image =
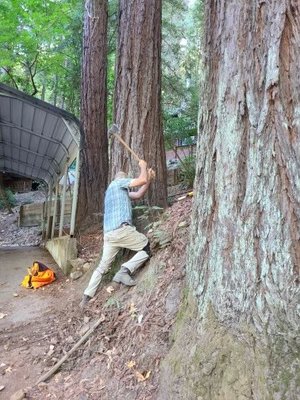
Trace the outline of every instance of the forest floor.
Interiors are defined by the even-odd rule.
[[[31,291],[21,288],[5,301],[1,300],[0,318],[16,299],[21,302],[20,309],[24,311],[22,317],[17,321],[10,321],[8,315],[1,318],[2,327],[0,333],[0,399],[10,399],[15,392],[14,400],[19,400],[25,397],[29,399],[94,400],[119,399],[156,400],[160,381],[160,362],[172,344],[172,327],[182,299],[185,280],[185,253],[188,240],[192,199],[184,196],[164,212],[148,232],[153,255],[149,262],[136,274],[137,286],[129,288],[111,282],[109,274],[104,280],[95,296],[83,312],[78,306],[84,289],[93,270],[89,271],[76,282],[65,277],[58,271],[58,279],[52,284],[36,291]],[[98,259],[103,235],[99,233],[80,237],[80,257],[89,262],[94,262]],[[69,357],[56,373],[45,382],[36,385],[37,380],[69,351],[74,345],[100,318],[101,323],[85,342]],[[5,219],[2,212],[2,226]]]

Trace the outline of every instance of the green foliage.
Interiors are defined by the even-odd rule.
[[[200,64],[200,41],[203,17],[203,0],[196,0],[191,7],[186,5],[183,2],[166,0],[163,4],[163,46],[162,51],[163,91],[164,131],[167,147],[173,148],[178,139],[184,139],[197,134],[197,120],[199,100]]]
[[[182,180],[187,186],[188,188],[192,188],[193,186],[195,176],[196,168],[196,160],[195,156],[191,155],[193,156],[188,156],[183,159],[180,164],[180,176]]]
[[[35,95],[78,114],[79,108],[81,43],[82,3],[78,0],[1,0],[0,24],[1,28],[0,45],[0,81],[11,85],[30,94]]]
[[[0,209],[5,209],[7,206],[8,204],[10,207],[14,207],[16,205],[16,201],[15,197],[13,193],[10,189],[4,189],[4,193],[6,197],[4,200],[1,196],[0,199]]]

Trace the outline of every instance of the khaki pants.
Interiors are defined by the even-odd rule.
[[[148,241],[147,237],[141,233],[137,232],[135,227],[131,226],[123,226],[104,235],[104,242],[102,258],[98,266],[95,270],[85,291],[84,294],[93,297],[101,281],[102,275],[108,271],[117,254],[121,248],[126,248],[137,252],[131,259],[122,265],[120,270],[127,268],[133,274],[150,256],[142,249],[147,245]]]

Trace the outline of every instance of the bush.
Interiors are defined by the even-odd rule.
[[[16,205],[16,201],[15,197],[13,193],[10,189],[4,189],[4,193],[6,197],[6,199],[3,199],[1,195],[0,198],[0,209],[3,209],[7,207],[7,202],[10,207],[14,207]]]
[[[188,188],[192,188],[193,186],[195,176],[196,168],[196,160],[195,156],[186,156],[182,161],[179,169],[180,179],[186,184]]]

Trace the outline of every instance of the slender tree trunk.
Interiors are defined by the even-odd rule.
[[[164,365],[162,378],[171,377],[167,390],[162,386],[160,398],[172,398],[224,400],[245,399],[297,399],[297,370],[299,345],[296,340],[299,327],[297,312],[300,255],[300,121],[299,117],[300,99],[299,61],[300,57],[300,6],[297,0],[240,2],[220,0],[208,0],[206,4],[205,69],[206,73],[201,103],[203,107],[200,120],[192,230],[187,266],[190,294],[183,307],[183,320],[179,319],[175,343]]]
[[[53,105],[56,106],[57,106],[57,102],[58,88],[58,75],[55,75],[55,80],[53,92]]]
[[[80,158],[81,156],[80,173],[79,198],[77,216],[77,227],[81,230],[99,224],[103,208],[103,199],[107,181],[108,169],[108,165],[106,119],[106,90],[107,22],[107,4],[106,0],[86,0],[85,6],[82,80],[81,117],[83,131]]]
[[[144,158],[156,172],[156,178],[148,193],[148,199],[151,205],[157,205],[166,206],[167,195],[166,190],[166,164],[162,126],[161,103],[161,0],[136,0],[130,1],[120,0],[119,18],[118,57],[116,72],[115,103],[115,121],[119,125],[122,137],[131,148],[137,153],[140,158]],[[139,172],[138,163],[120,143],[114,140],[111,150],[111,157],[112,175],[120,169],[135,175]]]

